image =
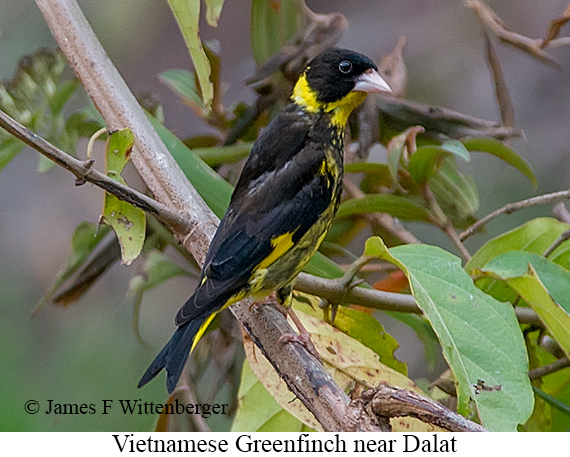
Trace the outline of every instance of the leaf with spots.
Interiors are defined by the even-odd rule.
[[[473,400],[484,427],[492,431],[516,431],[517,425],[526,422],[533,410],[533,394],[528,375],[528,358],[522,333],[511,305],[497,301],[477,288],[461,266],[461,259],[437,247],[425,245],[413,245],[399,246],[388,250],[379,237],[371,237],[366,244],[365,254],[377,256],[395,264],[406,273],[413,294],[432,326],[440,341],[444,355],[456,378],[458,397],[458,411],[467,416],[470,412],[470,401]]]
[[[334,321],[334,327],[340,330],[347,335],[355,339],[378,354],[380,362],[397,371],[407,376],[408,372],[407,364],[397,359],[394,354],[399,347],[398,342],[387,332],[379,321],[373,316],[364,312],[344,306],[338,308]],[[303,293],[303,301],[295,301],[295,309],[317,318],[322,316],[322,310],[318,307],[319,301],[317,298]],[[312,304],[304,303],[305,299]]]
[[[362,388],[372,388],[383,382],[422,394],[421,390],[407,377],[395,370],[381,363],[377,353],[324,321],[297,310],[296,312],[306,330],[311,334],[311,339],[323,362],[325,368],[341,388],[347,392],[353,390],[358,393]],[[248,362],[259,381],[279,405],[307,426],[316,430],[322,430],[321,426],[301,402],[295,401],[295,397],[251,339],[245,339],[244,346]],[[414,418],[393,418],[391,422],[394,431],[408,431],[412,432],[429,431],[443,431],[433,425],[424,423]],[[260,398],[259,390],[250,394],[254,399],[241,396],[240,405]],[[272,409],[271,417],[276,416],[280,410]],[[267,410],[260,408],[266,415]]]
[[[128,265],[139,255],[142,249],[145,237],[146,223],[144,211],[126,202],[120,200],[113,195],[105,193],[103,212],[101,216],[100,222],[111,226],[117,235],[121,247],[122,263]],[[121,184],[126,184],[121,175],[122,170],[128,161],[134,142],[134,138],[132,132],[126,128],[114,132],[109,135],[106,145],[106,166],[108,176]]]

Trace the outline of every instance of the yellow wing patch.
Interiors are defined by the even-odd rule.
[[[264,269],[269,266],[284,254],[294,245],[292,238],[294,232],[288,232],[272,239],[271,242],[273,249],[271,253],[256,267],[256,270],[260,269]]]

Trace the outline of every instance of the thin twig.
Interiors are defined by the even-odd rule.
[[[465,230],[459,235],[459,239],[463,241],[476,232],[491,220],[503,214],[510,214],[519,210],[536,205],[551,203],[560,200],[565,200],[570,198],[570,189],[549,194],[546,194],[506,205],[485,216]]]
[[[487,430],[481,426],[450,410],[439,403],[433,400],[413,392],[383,383],[376,388],[363,393],[363,397],[368,400],[374,413],[382,418],[403,417],[414,417],[422,421],[450,431],[459,432],[485,432]]]
[[[510,94],[504,75],[500,61],[496,51],[481,20],[480,22],[486,45],[486,55],[489,68],[495,89],[495,95],[499,107],[501,119],[504,126],[510,127],[514,127],[514,111]]]
[[[570,239],[570,229],[562,233],[543,254],[544,257],[547,258],[552,254],[552,252],[564,242],[569,239]]]
[[[456,246],[464,259],[468,262],[471,258],[471,255],[459,238],[455,229],[446,214],[442,210],[433,193],[426,183],[423,187],[423,193],[424,199],[430,212],[433,216],[434,222],[450,239]]]
[[[76,184],[81,185],[87,182],[94,184],[120,199],[156,216],[161,220],[171,226],[181,228],[186,227],[183,218],[159,202],[135,190],[112,179],[93,168],[93,159],[81,161],[66,153],[25,127],[0,110],[0,126],[15,137],[19,139],[43,155],[69,171],[76,176]]]
[[[359,271],[362,273],[389,273],[398,270],[396,266],[392,264],[387,262],[377,263],[364,265]],[[350,265],[348,264],[338,264],[345,271]]]
[[[185,223],[181,216],[175,214],[159,202],[139,192],[121,184],[92,168],[87,168],[84,162],[74,158],[19,124],[0,110],[0,126],[56,163],[72,172],[79,179],[83,179],[96,185],[120,199],[128,202],[152,214],[175,227],[186,227]],[[295,289],[299,291],[312,294],[326,299],[334,303],[350,303],[382,310],[421,314],[414,298],[410,295],[387,292],[359,287],[347,288],[337,280],[320,278],[302,272],[297,279]],[[518,308],[524,322],[536,321],[536,316],[529,308]]]
[[[567,357],[563,357],[547,365],[542,366],[531,370],[528,373],[529,378],[532,380],[554,373],[560,370],[570,366],[570,359]]]
[[[481,20],[495,35],[501,41],[524,51],[533,57],[544,63],[557,68],[561,68],[559,63],[542,49],[543,40],[530,38],[510,30],[499,16],[485,3],[479,0],[465,0],[465,6],[473,9]]]
[[[471,259],[471,255],[462,242],[454,228],[451,222],[450,223],[449,219],[443,228],[444,231],[456,246],[465,260],[468,261]]]
[[[353,280],[362,267],[374,260],[375,256],[365,256],[363,255],[355,260],[346,270],[343,276],[335,281],[347,292],[359,283]],[[345,297],[340,302],[332,302],[324,297],[319,305],[320,309],[327,309],[331,307],[330,321],[334,323],[339,304],[343,302]],[[359,281],[363,283],[363,280]]]

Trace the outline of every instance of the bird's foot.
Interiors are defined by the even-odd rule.
[[[322,363],[322,360],[315,347],[311,339],[310,333],[306,330],[298,317],[292,308],[289,308],[286,310],[288,315],[292,320],[297,328],[299,332],[299,334],[288,333],[281,336],[277,341],[282,344],[291,343],[296,343],[300,344],[312,355],[318,360]]]

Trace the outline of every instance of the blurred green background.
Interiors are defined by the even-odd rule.
[[[82,220],[97,222],[102,205],[102,191],[92,186],[75,187],[72,175],[58,167],[43,175],[36,174],[37,154],[27,148],[0,173],[0,431],[139,431],[152,429],[157,417],[150,415],[123,415],[116,404],[108,416],[100,414],[103,399],[139,399],[163,403],[167,397],[162,378],[141,390],[135,388],[141,373],[173,331],[173,315],[194,288],[191,279],[175,279],[145,295],[141,320],[142,335],[153,347],[142,347],[132,331],[132,308],[123,299],[133,268],[114,266],[81,302],[67,308],[47,306],[32,320],[31,311],[51,285],[58,270],[68,259],[72,231]],[[387,1],[306,1],[315,12],[342,12],[351,24],[339,45],[363,52],[377,61],[392,50],[401,34],[406,36],[408,44],[404,55],[408,69],[408,99],[447,107],[485,119],[498,119],[498,110],[484,54],[484,43],[475,15],[456,0]],[[471,168],[481,193],[481,216],[509,202],[569,187],[570,47],[552,52],[564,69],[553,69],[512,48],[496,45],[513,101],[517,128],[525,130],[527,142],[517,140],[515,147],[534,167],[540,187],[535,191],[524,177],[501,161],[475,156]],[[173,68],[190,68],[189,56],[165,0],[100,0],[79,2],[106,49],[136,95],[156,94],[164,106],[166,125],[182,137],[208,131],[208,127],[155,78],[159,72]],[[223,83],[228,84],[223,103],[228,106],[241,100],[251,102],[255,97],[244,81],[255,72],[249,41],[249,1],[226,1],[218,28],[200,27],[203,38],[220,40]],[[20,57],[55,44],[34,1],[29,0],[0,0],[0,80],[11,79]],[[560,16],[567,2],[563,0],[534,1],[530,0],[503,0],[492,5],[511,28],[531,37],[543,37],[551,20]],[[401,347],[397,355],[409,365],[410,377],[425,376],[426,370],[412,330],[393,328]],[[488,234],[476,236],[466,244],[472,251],[488,237],[515,226],[536,215],[550,215],[550,207],[537,207],[498,219],[490,225]],[[97,414],[57,416],[44,414],[48,399],[61,403],[96,404]],[[442,234],[418,224],[411,227],[424,241],[449,247]],[[41,410],[35,416],[24,413],[25,401],[38,400]],[[229,427],[228,419],[212,418],[221,427]]]

